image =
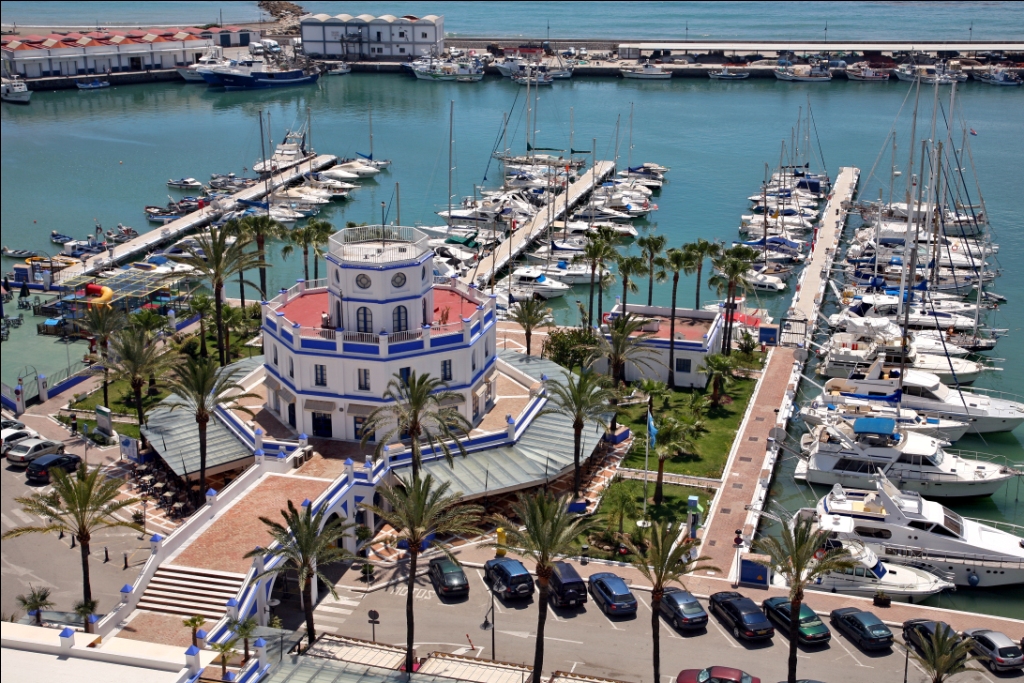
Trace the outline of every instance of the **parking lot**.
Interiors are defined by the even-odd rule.
[[[468,599],[439,599],[426,576],[420,577],[414,590],[417,652],[421,656],[432,651],[456,652],[485,659],[532,664],[537,616],[536,594],[529,601],[495,601],[495,652],[491,645],[492,632],[480,628],[492,601],[481,570],[466,567],[471,590]],[[639,609],[635,616],[616,620],[606,616],[589,601],[582,609],[550,609],[545,634],[545,671],[564,670],[586,675],[647,683],[651,682],[650,593],[638,590]],[[780,632],[768,643],[737,642],[713,614],[706,629],[690,634],[675,631],[663,619],[660,624],[663,683],[674,680],[680,669],[721,665],[738,667],[766,683],[785,680],[789,641]],[[406,587],[403,583],[368,593],[339,589],[338,601],[327,594],[315,610],[317,630],[370,640],[372,626],[366,622],[368,609],[381,613],[376,635],[377,641],[404,647]],[[831,643],[814,649],[800,647],[798,677],[831,683],[894,682],[903,681],[905,658],[901,644],[886,652],[864,653],[833,627]],[[994,675],[986,671],[956,676],[957,683],[994,683],[999,680],[1018,680],[1020,675]],[[911,660],[908,681],[923,683],[927,679]]]

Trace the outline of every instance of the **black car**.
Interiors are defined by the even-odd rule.
[[[831,640],[831,632],[814,611],[805,603],[801,603],[798,619],[797,630],[797,639],[800,644],[807,646],[823,645]],[[788,634],[791,624],[791,603],[786,597],[776,596],[763,600],[762,607],[769,619],[777,623],[782,631]]]
[[[443,597],[464,596],[469,594],[469,582],[462,568],[450,558],[444,557],[432,559],[429,564],[428,575],[438,595]]]
[[[690,629],[699,629],[706,628],[708,616],[699,601],[689,592],[676,588],[668,588],[660,601],[659,610],[665,619],[671,623],[673,627],[679,630]]]
[[[529,598],[533,593],[535,589],[533,578],[522,563],[514,559],[499,557],[486,561],[484,565],[484,578],[491,586],[493,591],[504,599],[519,598]]]
[[[893,642],[893,635],[890,629],[874,614],[854,607],[847,607],[834,610],[829,614],[832,624],[860,647],[866,650],[890,648]]]
[[[753,600],[733,591],[725,591],[711,595],[709,604],[711,611],[716,613],[720,620],[731,628],[733,634],[737,639],[756,640],[771,639],[774,635],[774,628],[772,624]]]
[[[959,644],[961,638],[949,625],[944,622],[918,618],[909,620],[903,623],[903,636],[904,642],[914,645],[919,651],[923,649],[925,642],[931,642],[934,633],[945,631],[947,637],[951,638],[951,645]]]
[[[570,563],[558,561],[553,563],[552,572],[549,583],[549,595],[553,604],[560,607],[580,605],[587,602],[587,584]]]
[[[36,459],[29,464],[26,470],[26,476],[29,481],[46,483],[50,481],[50,470],[59,467],[70,473],[76,471],[81,463],[81,458],[77,455],[63,453],[65,454],[51,454],[42,456]]]
[[[615,615],[635,614],[639,603],[623,579],[610,572],[602,572],[591,575],[589,581],[589,589],[596,603],[606,614]]]

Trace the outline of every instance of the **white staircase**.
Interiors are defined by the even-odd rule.
[[[235,573],[170,565],[159,567],[147,587],[137,607],[144,610],[172,614],[186,617],[198,614],[216,621],[225,614],[227,601],[236,596],[244,581],[246,575]]]

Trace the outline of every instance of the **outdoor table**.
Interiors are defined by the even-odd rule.
[[[159,491],[167,485],[163,482],[159,482],[155,484],[152,486]]]
[[[154,476],[152,475],[146,475],[140,478],[140,479],[145,485],[149,486],[154,479]]]
[[[164,498],[168,499],[169,500],[173,499],[176,494],[173,492],[168,491],[162,494]]]

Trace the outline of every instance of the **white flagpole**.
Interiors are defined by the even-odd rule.
[[[647,433],[645,457],[644,480],[644,494],[642,518],[645,519],[646,515],[649,470],[648,467],[651,435],[650,430],[651,418],[650,409],[648,412],[648,418],[646,427]]]

